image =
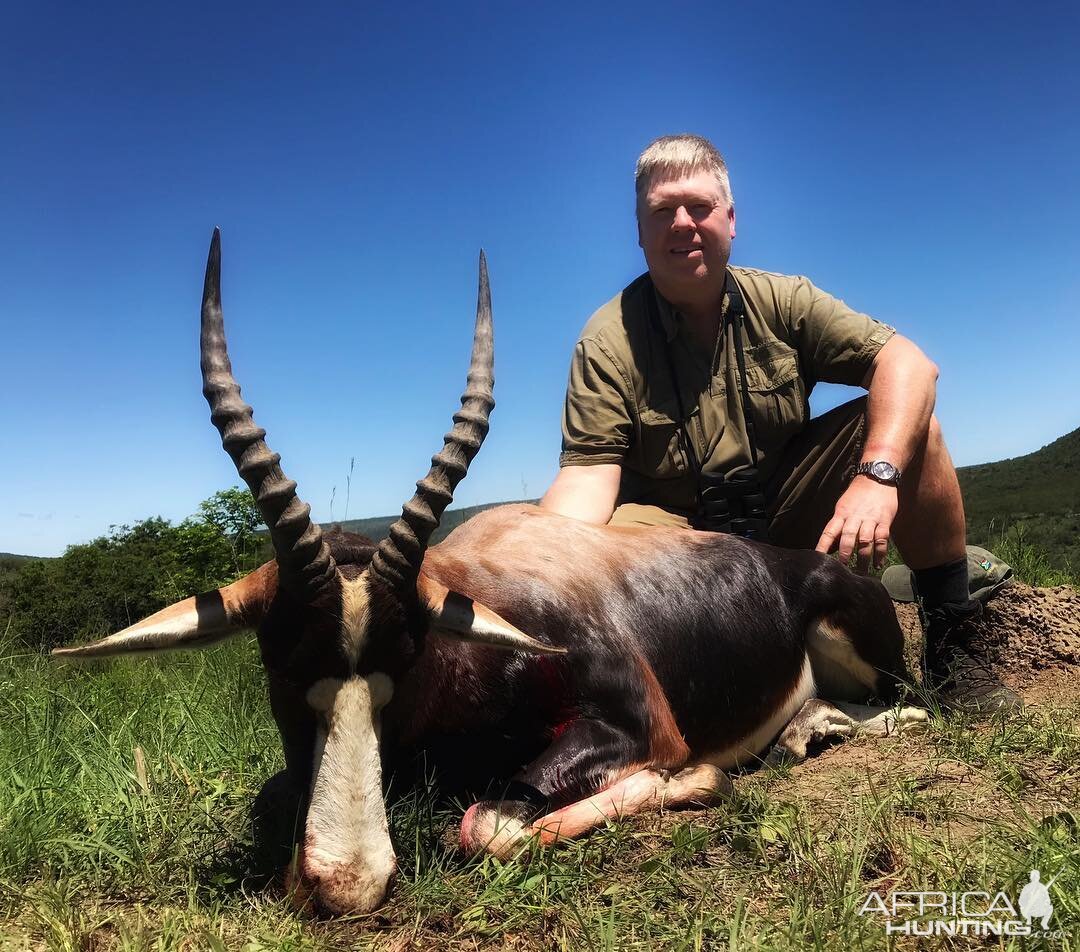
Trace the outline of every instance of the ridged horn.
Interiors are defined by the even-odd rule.
[[[301,600],[308,601],[336,574],[336,566],[320,528],[310,517],[310,507],[297,496],[295,482],[286,477],[279,465],[280,456],[269,449],[264,440],[265,430],[255,424],[251,407],[242,401],[240,387],[233,376],[224,331],[220,292],[220,229],[215,228],[209,251],[204,284],[201,326],[201,363],[203,391],[211,410],[211,419],[221,435],[223,446],[252,492],[259,510],[269,530],[278,563],[279,584]]]
[[[444,439],[444,446],[432,459],[432,465],[427,475],[417,483],[417,492],[403,507],[402,516],[390,527],[388,537],[381,542],[372,560],[371,570],[397,590],[404,591],[415,585],[427,545],[457,485],[466,474],[469,465],[479,449],[488,430],[488,419],[493,406],[493,336],[490,294],[486,258],[481,250],[479,262],[479,280],[477,310],[471,361],[460,409],[453,415],[454,425]]]

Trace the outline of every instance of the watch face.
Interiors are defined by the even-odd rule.
[[[871,466],[870,470],[872,475],[879,480],[888,481],[894,480],[897,472],[895,467],[889,463],[884,461],[875,461]]]

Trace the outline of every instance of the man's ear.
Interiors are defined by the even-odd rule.
[[[728,212],[730,235],[731,240],[736,238],[736,215],[734,206],[730,204]]]
[[[83,646],[54,649],[51,654],[61,657],[88,658],[130,654],[144,654],[188,648],[201,648],[258,626],[277,591],[277,564],[273,560],[248,575],[222,588],[174,603],[120,632]]]
[[[427,612],[432,628],[457,636],[463,640],[537,654],[565,654],[567,649],[544,643],[522,632],[489,608],[447,588],[421,571],[417,581],[417,591],[420,602]]]

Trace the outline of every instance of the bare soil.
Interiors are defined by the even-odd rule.
[[[1017,582],[998,593],[985,607],[983,618],[977,624],[979,639],[1000,677],[1030,703],[1060,702],[1080,696],[1080,590],[1072,587],[1036,588]],[[896,605],[897,614],[907,642],[909,659],[913,672],[918,670],[917,660],[922,648],[922,630],[914,605]]]

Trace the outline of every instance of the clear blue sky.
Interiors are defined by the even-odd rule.
[[[225,315],[235,370],[260,423],[319,519],[342,518],[350,458],[356,458],[348,516],[396,512],[442,439],[463,384],[474,304],[477,249],[488,249],[495,305],[498,403],[489,437],[454,505],[540,494],[556,472],[561,402],[570,350],[586,317],[643,269],[633,224],[632,167],[638,151],[658,134],[691,130],[713,138],[728,159],[740,219],[733,262],[801,275],[912,336],[942,367],[938,410],[958,464],[1028,453],[1080,424],[1078,299],[1080,295],[1080,195],[1077,184],[1080,13],[1068,3],[564,4],[58,4],[7,4],[0,39],[0,388],[0,550],[46,555],[152,514],[179,520],[217,489],[238,482],[200,396],[196,340],[202,272],[212,226],[223,227]],[[842,399],[837,391],[814,397],[817,409]]]

